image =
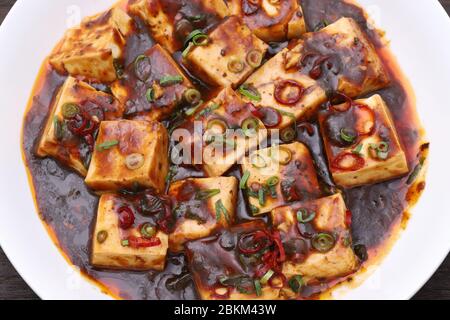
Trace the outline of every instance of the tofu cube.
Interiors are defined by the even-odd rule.
[[[68,105],[74,105],[80,114],[83,114],[85,119],[88,119],[94,128],[98,127],[100,121],[107,120],[114,120],[121,117],[123,111],[120,105],[111,95],[98,91],[86,83],[69,76],[59,90],[51,107],[47,122],[37,148],[37,155],[41,157],[49,156],[54,158],[77,171],[81,176],[86,176],[91,153],[90,144],[94,142],[93,135],[90,136],[92,141],[75,134],[69,128],[69,124],[70,120],[64,112]]]
[[[288,279],[298,275],[302,277],[305,284],[314,284],[323,283],[350,275],[358,270],[360,263],[352,248],[351,233],[350,226],[346,224],[347,210],[343,198],[339,193],[331,196],[315,200],[295,203],[288,206],[276,208],[272,211],[271,216],[274,228],[279,231],[285,250],[287,258],[283,265],[282,272]],[[300,214],[304,222],[299,222],[297,215]]]
[[[144,245],[136,245],[134,239],[143,239],[138,227],[134,226],[125,230],[120,227],[119,217],[120,213],[120,208],[126,204],[130,208],[132,208],[125,199],[113,194],[105,194],[100,197],[99,205],[92,243],[91,263],[96,267],[112,269],[131,270],[147,270],[151,269],[161,271],[165,269],[165,263],[168,247],[168,235],[159,230],[151,241],[158,239],[160,244],[148,247]],[[137,210],[131,209],[135,215],[139,214]],[[137,217],[135,218],[144,221],[145,217]]]
[[[408,163],[397,133],[388,107],[380,95],[376,94],[367,99],[356,100],[348,110],[348,103],[339,106],[335,106],[326,111],[322,112],[319,116],[320,127],[326,150],[330,170],[336,184],[348,188],[369,184],[373,184],[398,177],[408,173]]]
[[[313,69],[316,69],[311,73],[315,73],[318,80],[332,92],[339,92],[351,97],[356,97],[386,87],[390,82],[389,76],[374,46],[359,26],[353,19],[344,17],[317,32],[305,34],[297,47],[293,52],[292,57],[297,57],[298,64],[303,73],[310,74]]]
[[[123,77],[113,83],[111,87],[113,94],[125,107],[125,115],[127,118],[148,120],[153,121],[160,121],[170,116],[183,100],[183,93],[194,86],[168,52],[159,45],[155,45],[143,55],[139,56],[134,63],[130,64],[126,70]],[[175,82],[171,83],[163,82],[169,77],[178,78]]]
[[[129,34],[132,28],[132,19],[123,11],[119,8],[114,8],[106,12],[83,20],[80,26],[67,31],[64,37],[50,56],[50,63],[60,73],[68,73],[73,76],[82,76],[102,82],[113,82],[116,78],[115,61],[123,59],[125,50],[126,38]]]
[[[317,176],[310,153],[306,146],[297,142],[288,145],[276,146],[252,152],[250,156],[245,158],[242,165],[243,176],[248,175],[246,191],[251,208],[255,215],[261,214],[269,212],[275,208],[291,202],[320,197],[321,192]]]
[[[194,74],[206,82],[213,85],[224,87],[230,86],[235,88],[245,81],[248,76],[254,72],[256,65],[251,66],[247,61],[247,55],[251,52],[257,52],[263,57],[269,47],[263,41],[256,37],[246,25],[237,16],[232,16],[227,18],[209,34],[209,43],[204,46],[195,46],[186,57],[185,64]]]
[[[132,0],[129,4],[129,12],[133,15],[140,17],[148,26],[151,35],[154,40],[172,53],[183,49],[183,42],[190,32],[196,29],[202,29],[208,26],[216,24],[223,18],[229,15],[229,11],[226,3],[222,0],[201,0],[179,1],[172,1],[168,2],[164,0]],[[176,28],[180,23],[184,25],[184,28]]]
[[[168,173],[168,133],[164,126],[157,122],[122,120],[118,121],[105,121],[101,123],[100,128],[88,173],[85,182],[92,189],[98,191],[113,191],[132,188],[138,185],[142,187],[151,188],[160,193],[164,191],[166,177]]]
[[[247,152],[255,150],[261,144],[266,142],[267,136],[267,132],[263,123],[253,115],[248,105],[235,93],[231,87],[226,87],[218,93],[216,97],[204,104],[188,122],[191,132],[195,121],[201,121],[203,130],[201,142],[197,136],[191,143],[200,144],[203,146],[202,168],[209,177],[219,177],[226,173],[235,163],[240,162]],[[257,131],[245,134],[241,127],[246,126],[250,122],[254,123]],[[225,138],[219,141],[214,135]],[[214,142],[209,141],[214,138]]]
[[[189,179],[175,182],[170,186],[169,195],[173,200],[174,206],[174,212],[176,216],[176,225],[174,230],[169,236],[169,246],[171,251],[176,252],[184,251],[184,244],[189,241],[206,237],[211,235],[218,230],[222,228],[229,228],[235,218],[235,210],[237,199],[237,192],[238,182],[235,177],[216,177],[218,178],[194,179]]]
[[[254,280],[252,275],[255,271],[256,266],[249,264],[247,270],[242,264],[248,262],[247,258],[243,257],[239,258],[240,254],[237,245],[240,238],[256,231],[267,231],[265,224],[260,221],[255,221],[239,225],[224,231],[215,236],[190,242],[186,244],[186,253],[190,270],[200,298],[204,300],[274,300],[279,298],[280,293],[280,289],[271,287],[266,284],[261,284],[261,291],[258,296],[255,291]]]
[[[247,79],[245,85],[254,88],[261,97],[259,101],[251,100],[243,96],[243,99],[254,104],[258,108],[270,106],[279,110],[282,115],[282,122],[274,129],[282,129],[294,124],[295,121],[302,121],[314,116],[320,105],[327,100],[326,92],[321,87],[318,82],[303,74],[298,69],[292,68],[286,69],[286,58],[290,51],[286,48],[273,57]],[[289,100],[290,95],[293,100]]]
[[[242,18],[245,24],[261,39],[266,42],[280,42],[289,39],[298,38],[307,31],[302,9],[297,0],[287,0],[275,2],[268,0],[261,0],[259,5],[253,5],[249,0],[229,0],[228,3],[231,13]],[[250,15],[247,13],[255,11]]]

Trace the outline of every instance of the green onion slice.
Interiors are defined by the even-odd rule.
[[[216,219],[218,221],[220,221],[222,214],[224,215],[225,219],[229,225],[231,223],[229,213],[227,209],[225,207],[221,199],[215,203]]]
[[[297,211],[297,221],[303,224],[313,221],[316,216],[316,212],[307,210],[302,208]]]
[[[254,280],[254,282],[255,292],[258,297],[262,295],[262,293],[261,282],[258,280]]]
[[[124,247],[128,247],[129,245],[129,240],[126,239],[121,241],[121,245]]]
[[[267,163],[264,157],[258,154],[259,153],[255,153],[250,156],[250,162],[254,168],[260,169],[263,168],[267,167],[268,164]]]
[[[239,93],[249,99],[253,101],[259,102],[263,99],[262,98],[260,94],[256,88],[251,85],[247,84],[244,84],[239,87]]]
[[[264,189],[265,188],[260,188],[258,192],[258,197],[259,205],[261,206],[265,206],[266,202],[266,193]]]
[[[198,200],[206,200],[220,194],[220,189],[209,189],[205,190],[201,190],[196,193],[195,199]]]
[[[160,85],[163,87],[167,87],[173,85],[182,83],[184,79],[183,78],[181,75],[164,75],[160,80]]]
[[[70,119],[74,117],[78,114],[80,113],[80,109],[78,105],[73,103],[67,103],[62,106],[62,114],[65,119]]]
[[[54,132],[54,136],[57,141],[61,141],[63,137],[63,133],[62,124],[58,117],[54,115],[53,120]]]
[[[348,133],[348,130],[344,128],[342,128],[340,132],[340,135],[341,139],[345,141],[345,142],[352,143],[355,141],[356,137],[350,133]]]
[[[314,249],[321,253],[325,253],[329,251],[334,247],[336,240],[334,236],[328,233],[319,233],[314,236],[311,242],[312,245]]]
[[[273,270],[269,270],[261,279],[260,281],[262,285],[263,285],[267,284],[270,279],[274,274],[275,272]]]
[[[189,44],[188,43],[192,41],[192,40],[195,36],[203,34],[203,32],[201,30],[197,29],[195,30],[194,30],[187,36],[185,41],[184,44],[185,46]]]
[[[189,54],[191,50],[192,50],[195,45],[191,42],[192,43],[189,43],[187,47],[183,50],[182,55],[183,58],[186,58]]]
[[[104,151],[110,149],[115,146],[119,145],[119,141],[117,140],[113,140],[109,141],[106,141],[96,146],[97,151]]]
[[[241,127],[244,133],[247,137],[250,137],[254,135],[259,129],[259,120],[254,117],[249,117],[243,121]]]
[[[247,184],[250,177],[250,173],[249,171],[245,171],[243,175],[241,180],[240,181],[240,189],[244,190],[247,189]]]
[[[149,88],[146,92],[146,98],[147,102],[151,103],[154,102],[154,90],[153,88]]]
[[[278,185],[280,181],[279,177],[275,176],[272,177],[267,180],[267,185],[271,187]]]
[[[363,148],[363,144],[361,144],[357,146],[352,152],[353,153],[358,155],[362,155],[361,154]]]
[[[202,99],[197,105],[187,110],[186,110],[185,114],[188,116],[190,116],[194,115],[197,111],[203,104],[204,103]]]

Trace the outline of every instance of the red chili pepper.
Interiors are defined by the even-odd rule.
[[[135,218],[134,214],[131,208],[127,206],[123,206],[118,209],[119,219],[119,226],[120,228],[125,230],[130,228],[134,225]]]
[[[356,154],[348,152],[345,152],[341,154],[333,161],[332,166],[337,169],[339,170],[348,171],[355,171],[360,169],[364,167],[365,163],[365,159],[360,156]],[[345,164],[344,162],[346,162],[349,161],[350,165]]]
[[[264,124],[267,128],[272,128],[276,127],[281,123],[282,119],[282,115],[276,110],[272,108],[268,107],[264,107],[259,109],[260,114],[262,114],[262,118],[261,116],[260,119]]]
[[[242,235],[240,238],[238,243],[238,247],[241,252],[245,254],[255,254],[271,245],[271,243],[272,243],[270,238],[265,232],[261,231],[258,231]],[[252,247],[246,246],[245,245],[245,240],[249,240]]]
[[[351,227],[352,223],[352,212],[349,210],[346,211],[345,220],[345,225],[349,228]]]
[[[141,237],[130,236],[127,240],[129,241],[129,246],[132,248],[144,248],[155,247],[161,245],[161,240],[157,237],[150,238],[148,239]]]
[[[264,117],[264,115],[260,110],[260,109],[255,107],[255,105],[251,103],[247,103],[246,106],[246,108],[248,108],[252,114],[254,116],[260,119],[263,117]]]
[[[338,99],[340,98],[345,100],[345,104],[337,105],[332,104],[332,109],[335,111],[340,112],[344,112],[349,110],[354,104],[353,99],[346,95],[342,93],[338,92],[337,91],[334,95],[333,99]]]
[[[329,56],[325,56],[318,54],[312,53],[308,53],[302,57],[301,62],[302,66],[306,66],[307,65],[306,61],[310,58],[315,58],[313,65],[309,73],[309,75],[312,79],[317,80],[322,74],[322,64],[330,58]]]
[[[280,103],[286,105],[294,105],[300,101],[304,94],[305,90],[305,89],[301,84],[294,80],[283,80],[276,85],[274,95],[276,100]],[[286,98],[284,98],[283,95],[288,88],[293,88],[297,90],[296,94],[292,94],[290,92]]]
[[[356,124],[356,128],[357,132],[361,135],[372,135],[375,129],[375,114],[373,110],[369,107],[366,105],[359,104],[355,104],[354,103],[353,108],[355,108],[356,118],[357,119]]]
[[[278,252],[278,256],[277,261],[279,262],[283,262],[286,260],[286,256],[283,244],[282,243],[280,234],[278,231],[274,231],[272,235],[273,240],[277,248]]]

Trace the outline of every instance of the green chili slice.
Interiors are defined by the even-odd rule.
[[[151,224],[147,223],[145,223],[141,228],[140,232],[143,237],[149,239],[149,238],[153,238],[156,234],[156,230]]]
[[[74,117],[80,113],[80,109],[78,105],[73,103],[67,103],[62,106],[62,114],[65,119],[70,119]]]
[[[228,61],[228,66],[227,66],[229,71],[236,74],[240,73],[245,69],[245,65],[243,61],[237,58],[231,58],[229,62]]]
[[[311,242],[312,245],[314,249],[321,253],[325,253],[331,250],[334,246],[336,241],[333,235],[332,235],[328,233],[319,233],[314,236]]]
[[[192,38],[192,43],[196,46],[205,46],[209,44],[210,40],[208,35],[204,34],[198,34]]]
[[[275,272],[273,270],[269,270],[261,279],[260,281],[262,285],[263,285],[267,284],[270,279],[274,274]]]
[[[254,117],[249,117],[243,121],[241,127],[243,131],[246,136],[250,137],[259,130],[259,120]]]
[[[267,180],[267,185],[271,187],[278,185],[280,181],[279,177],[275,176],[272,177]]]
[[[246,60],[249,65],[253,68],[257,68],[261,65],[263,58],[263,54],[260,50],[256,49],[252,49],[247,55]]]
[[[296,137],[297,133],[295,129],[291,127],[287,127],[281,131],[281,133],[280,137],[283,142],[288,143],[293,141]]]

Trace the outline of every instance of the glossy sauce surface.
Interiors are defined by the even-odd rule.
[[[66,78],[45,66],[39,78],[31,105],[24,120],[23,145],[26,162],[31,175],[40,216],[57,240],[59,246],[72,263],[81,269],[83,273],[100,284],[107,291],[115,296],[126,299],[198,299],[184,255],[168,255],[166,271],[161,272],[139,272],[98,270],[90,265],[91,236],[99,198],[86,187],[82,178],[49,158],[42,159],[35,156],[35,147],[45,123],[52,100]],[[420,149],[422,134],[420,123],[416,118],[414,100],[408,86],[389,54],[382,45],[375,31],[368,29],[363,11],[358,7],[335,0],[303,0],[302,4],[308,27],[312,30],[325,21],[332,22],[343,16],[353,17],[364,29],[375,44],[392,79],[391,85],[385,89],[378,91],[390,108],[411,169],[415,168],[420,159]],[[354,244],[363,244],[370,250],[381,246],[390,235],[393,227],[400,222],[409,206],[409,199],[412,203],[417,197],[412,198],[407,176],[380,184],[361,187],[344,191],[346,203],[352,214],[352,234]],[[306,144],[312,153],[322,189],[326,193],[332,194],[337,189],[331,179],[323,149],[323,145],[316,122],[299,124],[297,129],[298,135],[297,140]],[[128,41],[126,59],[126,64],[130,63],[140,54],[152,46],[152,40],[144,33],[138,32]],[[249,211],[241,189],[238,196],[237,213],[238,222],[258,219],[268,223],[267,217],[253,217]],[[173,181],[191,177],[203,177],[204,173],[192,167],[179,167]],[[283,44],[272,44],[270,54],[274,54],[287,45]],[[226,175],[240,177],[240,170],[235,166]],[[199,85],[204,89],[204,96],[210,96],[212,91],[203,85]],[[317,291],[313,288],[308,288],[311,295]],[[102,85],[94,85],[100,89],[107,90]],[[180,54],[176,52],[175,57],[179,58]],[[200,84],[193,79],[194,84]]]

